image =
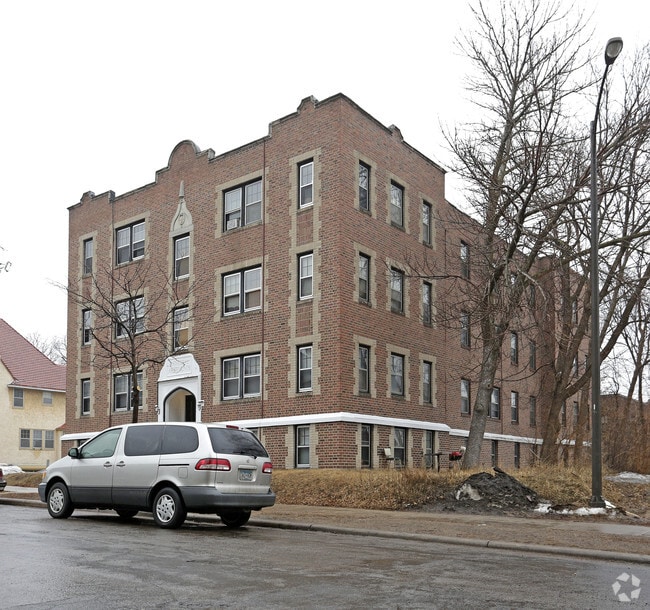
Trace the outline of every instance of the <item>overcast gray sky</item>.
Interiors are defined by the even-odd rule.
[[[192,139],[201,149],[212,148],[218,155],[268,134],[268,123],[295,111],[304,96],[324,99],[341,91],[385,125],[397,124],[407,142],[446,168],[448,164],[440,124],[454,125],[467,109],[462,88],[463,62],[454,52],[453,39],[469,23],[466,1],[400,0],[396,2],[355,2],[336,0],[314,3],[291,0],[189,0],[35,1],[16,0],[0,4],[0,75],[3,90],[0,123],[3,212],[0,228],[0,264],[8,259],[13,263],[8,272],[0,271],[0,317],[24,335],[63,336],[66,332],[66,294],[51,282],[66,283],[68,207],[77,203],[85,191],[122,193],[154,181],[156,170],[165,167],[173,147],[183,139]],[[585,1],[583,5],[594,11],[595,48],[603,48],[608,37],[623,36],[627,52],[649,40],[650,4],[643,0]]]

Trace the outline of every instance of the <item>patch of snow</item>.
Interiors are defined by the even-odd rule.
[[[468,498],[472,500],[477,501],[482,499],[482,497],[478,491],[471,485],[465,482],[457,491],[455,495],[456,499],[459,500],[464,498]]]
[[[11,464],[4,463],[0,463],[0,470],[2,470],[4,475],[11,474],[18,474],[23,472],[23,471],[19,466]]]
[[[637,473],[629,472],[622,472],[615,475],[611,475],[606,477],[606,479],[612,481],[622,483],[629,483],[650,484],[650,475],[645,475]]]
[[[548,503],[540,503],[533,511],[545,514],[569,515],[578,516],[605,515],[611,511],[616,509],[615,505],[605,500],[605,508],[587,507],[554,506]]]

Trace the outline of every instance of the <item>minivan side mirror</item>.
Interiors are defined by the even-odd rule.
[[[80,457],[79,453],[79,449],[76,447],[72,447],[68,452],[68,456],[74,459],[78,459]]]

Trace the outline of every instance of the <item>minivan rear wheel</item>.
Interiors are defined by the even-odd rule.
[[[70,499],[69,493],[66,485],[60,481],[51,486],[47,495],[47,506],[50,516],[54,518],[66,519],[73,513],[74,507]]]
[[[156,494],[153,505],[153,517],[155,522],[159,527],[172,529],[179,528],[185,520],[186,516],[186,511],[179,493],[174,488],[163,488]]]
[[[251,510],[238,510],[234,511],[223,512],[218,515],[225,526],[232,529],[241,527],[249,521],[251,514]]]

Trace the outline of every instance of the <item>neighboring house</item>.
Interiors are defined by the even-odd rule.
[[[122,195],[85,193],[79,203],[69,208],[69,287],[88,302],[69,297],[67,406],[64,448],[106,427],[130,421],[129,402],[133,387],[128,370],[102,358],[97,332],[118,350],[127,346],[123,323],[107,327],[104,312],[91,303],[98,294],[111,297],[124,323],[142,329],[167,325],[167,347],[159,352],[160,365],[147,364],[138,373],[140,421],[200,420],[233,422],[257,430],[278,468],[381,468],[395,465],[432,466],[466,444],[481,356],[475,340],[478,323],[468,310],[446,311],[447,324],[438,323],[440,294],[461,293],[472,281],[476,224],[444,199],[445,170],[405,142],[397,126],[386,127],[340,93],[321,102],[306,97],[296,112],[270,124],[269,135],[219,156],[188,141],[178,143],[154,182]],[[539,326],[520,316],[504,339],[504,353],[492,397],[482,456],[484,464],[523,465],[533,459],[540,440],[539,356],[554,349],[542,350]],[[409,273],[411,261],[429,261],[454,279],[438,280]],[[126,293],[116,280],[131,273],[139,279],[138,292]],[[169,298],[154,297],[169,288]],[[149,320],[141,313],[150,306]]]
[[[60,457],[60,427],[65,423],[65,391],[66,367],[53,362],[3,320],[0,320],[0,462],[16,464],[27,470],[41,469]]]

